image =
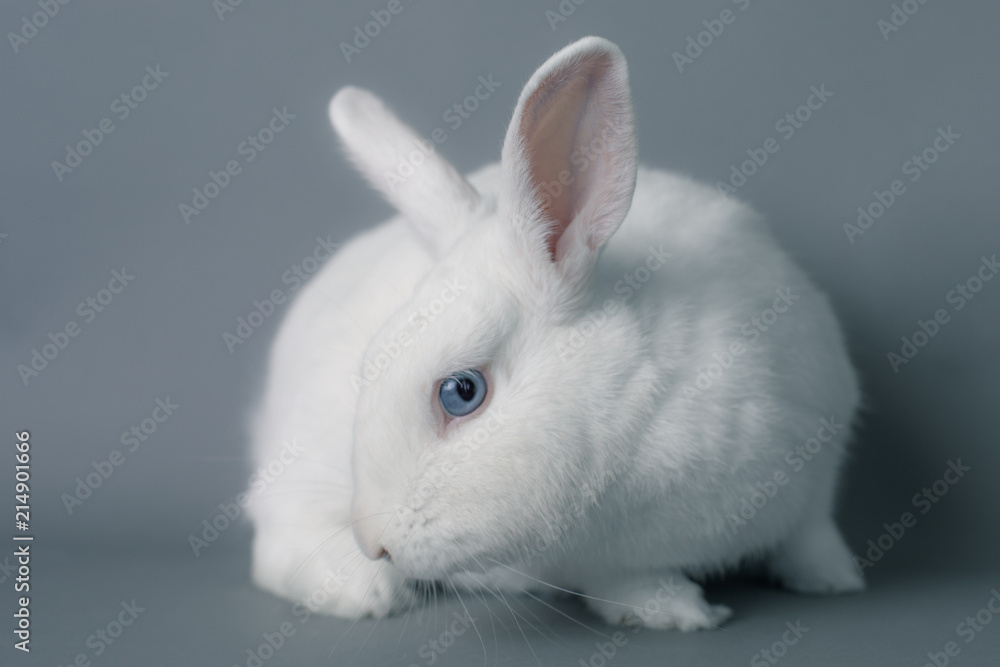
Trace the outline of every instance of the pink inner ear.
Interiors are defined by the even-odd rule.
[[[555,262],[561,254],[559,242],[572,222],[586,208],[600,207],[600,202],[591,200],[604,194],[600,181],[608,176],[611,146],[603,146],[603,150],[595,150],[592,141],[599,138],[606,124],[614,117],[615,105],[602,91],[600,79],[608,74],[609,62],[604,58],[595,58],[582,66],[578,65],[572,72],[556,72],[539,86],[526,106],[522,123],[522,135],[527,154],[531,161],[531,177],[539,194],[541,207],[552,224],[546,239],[550,255]]]
[[[568,163],[567,158],[572,151],[580,120],[580,110],[585,106],[589,92],[586,78],[578,76],[562,86],[559,95],[551,97],[556,82],[550,79],[536,92],[540,101],[535,121],[526,138],[528,154],[533,157],[532,177],[542,199],[542,205],[548,217],[554,224],[547,237],[550,252],[554,256],[558,240],[571,222],[576,212],[570,185],[559,181],[561,173],[565,179]]]

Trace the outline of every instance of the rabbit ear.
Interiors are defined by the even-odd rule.
[[[366,90],[348,86],[339,90],[330,102],[329,113],[331,121],[356,167],[376,189],[408,219],[432,252],[439,256],[445,253],[464,231],[479,202],[478,192],[436,151],[433,142],[420,137],[386,108],[380,99]]]
[[[528,239],[534,249],[547,251],[548,258],[570,277],[584,278],[599,250],[619,227],[630,207],[636,179],[636,139],[626,60],[618,47],[605,39],[589,36],[569,45],[550,58],[530,79],[521,94],[503,146],[500,212],[513,220],[517,232]]]

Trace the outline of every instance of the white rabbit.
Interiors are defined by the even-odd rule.
[[[784,586],[807,593],[861,590],[864,583],[833,519],[835,489],[860,391],[836,319],[826,298],[775,244],[756,212],[711,188],[660,170],[637,168],[634,120],[625,59],[614,43],[588,36],[557,52],[531,78],[520,95],[499,161],[464,178],[366,90],[340,89],[330,104],[331,121],[359,170],[402,214],[347,243],[303,290],[284,321],[271,354],[268,385],[254,428],[256,462],[266,466],[292,438],[305,450],[249,506],[255,526],[252,573],[258,585],[317,610],[347,617],[381,616],[415,603],[415,580],[519,590],[559,587],[582,593],[591,609],[609,622],[691,630],[718,626],[731,614],[727,606],[707,604],[698,585],[688,580],[759,558]]]

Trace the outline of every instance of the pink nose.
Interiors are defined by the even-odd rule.
[[[372,560],[377,560],[390,557],[387,551],[382,545],[381,541],[388,525],[383,514],[369,517],[362,513],[355,512],[355,516],[359,515],[366,518],[353,520],[353,532],[360,549],[365,556]]]

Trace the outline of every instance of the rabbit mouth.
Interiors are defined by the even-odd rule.
[[[405,548],[391,561],[392,565],[408,578],[425,581],[437,581],[466,572],[482,572],[483,568],[478,565],[473,557],[462,554],[459,550],[452,548],[439,549],[432,547],[419,547],[415,549]]]
[[[498,554],[471,539],[455,535],[439,535],[423,530],[419,533],[394,535],[383,543],[389,555],[385,560],[407,578],[422,581],[441,581],[458,576],[468,579],[482,576],[496,567]]]

